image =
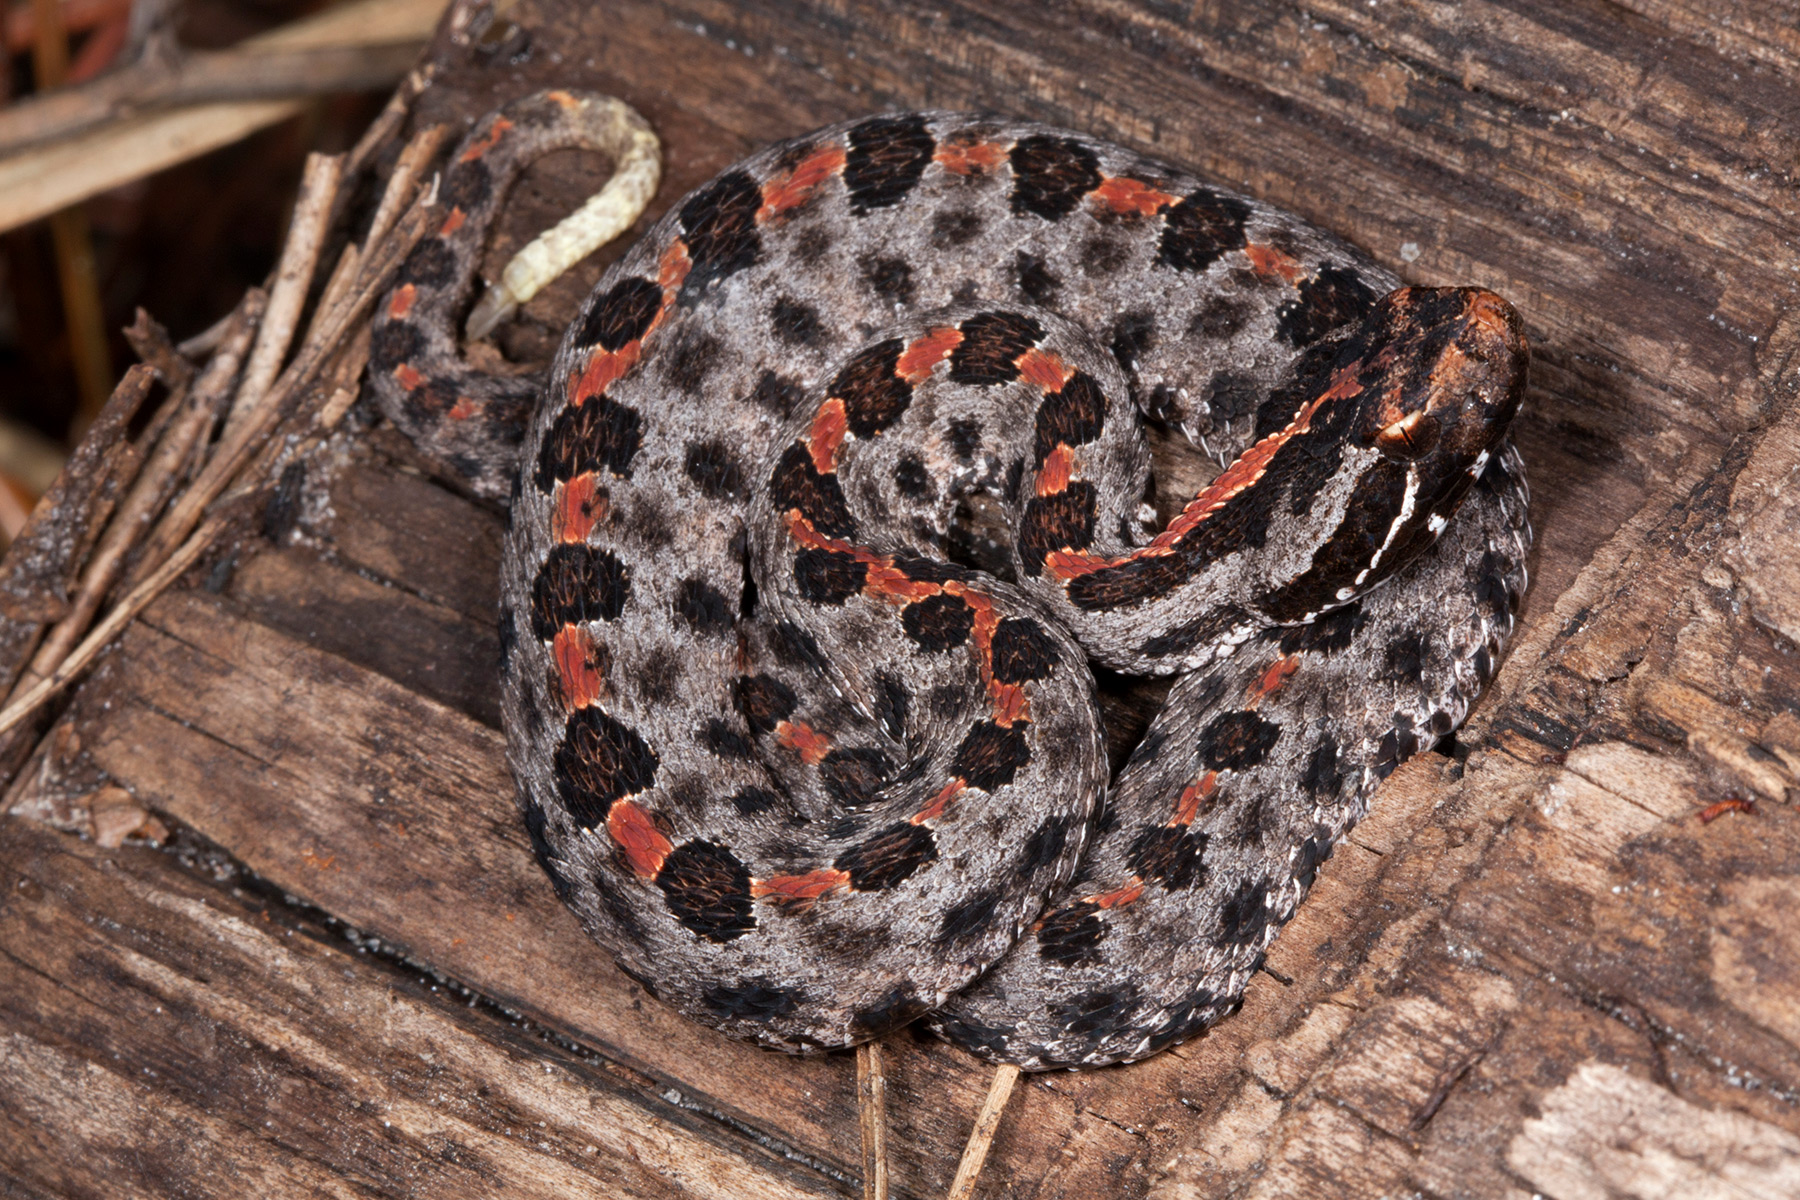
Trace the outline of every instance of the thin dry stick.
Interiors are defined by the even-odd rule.
[[[115,636],[166,586],[197,561],[226,523],[224,517],[214,517],[206,522],[168,561],[125,597],[88,635],[49,676],[41,680],[0,711],[0,735],[11,730],[84,670]]]
[[[879,1041],[869,1041],[857,1046],[857,1087],[863,1158],[863,1200],[888,1200],[889,1193],[886,1142],[885,1076],[882,1050]]]
[[[267,295],[253,287],[232,313],[219,349],[191,387],[187,399],[140,474],[140,478],[105,535],[110,540],[118,530],[117,563],[106,564],[107,543],[104,539],[83,579],[78,597],[87,595],[90,574],[101,596],[116,581],[117,569],[187,467],[234,381],[263,311]],[[128,580],[134,584],[156,564],[142,558]]]
[[[384,240],[413,194],[418,180],[429,167],[449,132],[448,126],[440,124],[428,127],[415,133],[399,155],[385,191],[373,217],[363,245],[369,247],[376,246]]]
[[[72,137],[96,126],[153,110],[206,103],[290,97],[382,87],[402,75],[417,56],[417,41],[409,40],[381,44],[307,47],[279,50],[253,48],[190,53],[174,64],[125,67],[86,84],[22,103],[0,117],[0,153],[12,153],[43,142]]]
[[[409,72],[379,114],[349,153],[345,169],[347,176],[359,173],[373,156],[400,128],[414,101],[427,87],[437,72],[436,64],[427,62]]]
[[[1021,1071],[1014,1064],[1002,1064],[997,1069],[984,1104],[979,1113],[948,1194],[948,1200],[968,1200],[972,1196],[977,1179],[985,1163],[991,1144],[1007,1102]]]
[[[257,407],[227,429],[214,454],[187,492],[169,509],[146,544],[145,560],[155,562],[168,552],[196,525],[204,509],[219,495],[259,446],[262,437],[272,428],[325,361],[352,324],[362,318],[417,240],[422,236],[432,206],[420,202],[397,227],[394,234],[367,256],[357,289],[332,313],[320,314],[299,354]]]
[[[332,203],[339,186],[343,156],[309,154],[287,241],[283,251],[266,313],[226,428],[244,421],[271,388],[292,340],[316,267]]]

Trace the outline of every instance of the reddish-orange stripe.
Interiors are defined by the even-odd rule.
[[[1183,791],[1179,799],[1176,812],[1168,824],[1172,826],[1186,826],[1191,824],[1198,814],[1202,802],[1210,799],[1216,790],[1216,772],[1208,771],[1200,779],[1189,784]]]
[[[480,157],[496,145],[504,133],[513,128],[513,122],[504,118],[498,118],[494,122],[487,136],[469,146],[457,161],[465,163]]]
[[[1007,151],[1005,147],[993,142],[947,143],[940,145],[934,157],[947,171],[961,175],[983,172],[995,168],[1005,159]]]
[[[1091,903],[1102,909],[1118,907],[1131,903],[1136,900],[1143,894],[1144,886],[1141,880],[1135,880],[1131,883],[1111,892],[1083,897],[1084,902]]]
[[[950,803],[966,786],[966,782],[959,777],[953,779],[923,808],[909,818],[911,824],[918,825],[941,816]]]
[[[1247,697],[1246,708],[1255,709],[1262,700],[1274,695],[1297,670],[1299,663],[1298,655],[1284,655],[1274,661],[1250,690]]]
[[[764,880],[751,880],[751,895],[757,898],[766,898],[778,903],[791,902],[810,902],[838,887],[848,884],[850,877],[848,872],[832,869],[820,869],[801,875],[777,876]]]
[[[401,363],[394,368],[392,374],[404,389],[410,391],[420,386],[424,381],[424,376],[408,363]]]
[[[416,301],[416,286],[410,282],[395,289],[390,298],[388,313],[390,319],[398,320],[405,317]]]
[[[629,864],[636,873],[645,878],[655,878],[672,849],[672,844],[656,826],[650,814],[630,801],[622,800],[614,803],[608,815],[607,824],[608,833],[624,853]]]
[[[837,452],[845,436],[847,425],[845,406],[841,398],[831,397],[824,401],[815,415],[807,442],[814,469],[822,475],[835,472]]]
[[[807,765],[815,765],[822,760],[831,749],[831,739],[803,722],[790,722],[784,720],[777,725],[775,731],[779,743],[796,751]]]
[[[1249,244],[1244,247],[1253,269],[1258,275],[1266,279],[1280,278],[1288,284],[1293,284],[1300,274],[1302,267],[1298,261],[1280,250],[1268,245]]]
[[[755,218],[760,224],[807,201],[823,181],[842,169],[847,158],[843,145],[832,143],[817,149],[789,172],[772,178],[762,186],[763,203]]]
[[[1036,494],[1041,497],[1057,494],[1066,489],[1070,480],[1072,469],[1073,452],[1067,444],[1059,442],[1046,459],[1037,476],[1035,487]]]
[[[1097,201],[1113,212],[1123,214],[1153,215],[1166,206],[1177,202],[1178,197],[1158,190],[1143,181],[1121,177],[1105,178],[1092,194]]]
[[[551,517],[552,535],[561,543],[584,543],[594,526],[606,517],[609,509],[609,497],[599,486],[599,476],[593,472],[586,472],[561,483],[557,490]]]
[[[896,363],[895,374],[911,383],[917,384],[925,379],[935,365],[949,355],[963,339],[962,333],[952,325],[928,331],[906,348]]]
[[[466,213],[460,207],[452,208],[437,232],[437,236],[446,237],[454,233],[461,228],[466,221]]]
[[[1047,393],[1058,393],[1075,372],[1055,354],[1035,348],[1027,351],[1016,360],[1016,365],[1025,379]]]
[[[597,664],[597,648],[591,636],[579,626],[566,625],[556,633],[553,642],[553,655],[559,677],[564,705],[571,711],[587,707],[600,698],[605,688],[605,680]]]

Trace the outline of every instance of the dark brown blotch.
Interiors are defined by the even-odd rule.
[[[960,326],[962,340],[951,352],[949,377],[956,383],[968,385],[988,385],[1006,383],[1018,378],[1020,373],[1016,360],[1044,337],[1043,327],[1036,319],[1026,314],[1011,312],[982,312],[965,319]]]
[[[727,943],[749,932],[755,925],[749,870],[729,849],[705,839],[695,839],[671,850],[654,880],[664,894],[670,911],[683,926],[710,942]]]
[[[967,641],[974,624],[974,611],[962,598],[944,592],[909,603],[902,611],[902,625],[907,636],[923,651],[939,652],[962,645]]]
[[[836,606],[843,604],[863,589],[867,576],[867,565],[851,555],[837,550],[809,548],[796,553],[793,571],[796,587],[801,596],[814,604]]]
[[[1154,826],[1144,830],[1133,842],[1126,855],[1127,866],[1145,882],[1156,882],[1169,891],[1187,890],[1203,882],[1206,874],[1202,859],[1208,840],[1206,833],[1184,826]]]
[[[870,438],[890,426],[904,414],[911,402],[914,387],[894,372],[905,345],[903,339],[891,338],[864,348],[851,357],[834,377],[827,392],[844,403],[847,429],[858,438]]]
[[[690,302],[711,284],[755,263],[761,242],[754,218],[762,203],[761,191],[755,180],[743,171],[731,171],[694,193],[682,208],[678,220],[683,231],[691,266],[681,289],[682,302]]]
[[[846,160],[843,175],[852,212],[858,216],[899,203],[917,185],[937,148],[922,116],[909,115],[901,117],[877,118],[854,127],[848,134]]]
[[[661,308],[663,298],[662,289],[650,280],[631,276],[614,285],[594,305],[589,312],[580,335],[580,345],[596,345],[608,352],[616,351],[643,336]]]
[[[1019,770],[1030,762],[1030,750],[1026,735],[1031,722],[1015,719],[1009,728],[992,721],[983,719],[971,728],[952,759],[951,770],[969,786],[991,792],[1011,783]]]
[[[592,621],[613,621],[621,614],[629,595],[629,572],[612,552],[580,544],[561,544],[552,550],[534,580],[532,603],[533,632],[541,640],[549,640],[566,625],[577,625]]]
[[[1101,437],[1108,410],[1107,399],[1098,382],[1085,372],[1076,371],[1059,391],[1046,397],[1037,410],[1035,427],[1034,462],[1040,468],[1059,443],[1073,447],[1089,443]]]
[[[570,480],[584,473],[605,470],[622,479],[631,477],[632,463],[642,443],[642,423],[640,413],[603,395],[589,398],[583,404],[566,406],[557,416],[541,447],[535,481],[540,491],[550,493],[557,482]]]
[[[927,827],[901,822],[881,830],[838,857],[833,864],[834,869],[849,873],[851,889],[861,892],[881,891],[897,886],[926,864],[938,858],[935,837]]]
[[[1026,574],[1035,577],[1042,573],[1045,556],[1060,549],[1081,550],[1092,544],[1096,519],[1097,492],[1091,481],[1072,481],[1062,492],[1028,500],[1020,523],[1016,550]],[[1070,581],[1070,594],[1073,599],[1076,585],[1082,581],[1107,572],[1093,572]]]
[[[1246,201],[1205,188],[1200,188],[1163,212],[1164,228],[1158,243],[1158,264],[1189,272],[1204,271],[1225,254],[1245,246],[1244,229],[1251,211]]]
[[[1043,919],[1037,931],[1038,952],[1041,958],[1062,967],[1073,967],[1093,964],[1099,960],[1099,948],[1107,933],[1107,928],[1097,905],[1083,901],[1055,910]]]
[[[594,705],[570,715],[564,734],[553,755],[553,773],[558,796],[573,819],[584,828],[592,830],[604,825],[613,802],[653,786],[659,758],[636,731],[621,723]]]
[[[991,642],[993,678],[1000,683],[1016,685],[1048,678],[1053,672],[1057,659],[1057,647],[1044,627],[1032,618],[1006,618],[997,625]]]
[[[777,514],[795,510],[819,533],[829,538],[848,539],[854,537],[857,527],[850,513],[836,472],[821,474],[816,468],[810,451],[801,442],[793,442],[785,451],[771,474],[768,487],[770,501]]]
[[[1197,747],[1204,763],[1210,770],[1245,770],[1262,762],[1279,738],[1282,727],[1249,710],[1238,710],[1218,715],[1201,731]]]
[[[1048,135],[1034,135],[1017,141],[1009,155],[1014,181],[1010,204],[1013,212],[1022,215],[1029,213],[1051,220],[1057,220],[1073,212],[1085,196],[1100,185],[1102,178],[1097,157],[1091,149],[1070,139]]]

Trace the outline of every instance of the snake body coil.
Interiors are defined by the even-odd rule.
[[[567,331],[523,440],[502,577],[508,749],[539,862],[595,938],[660,999],[733,1035],[792,1051],[843,1045],[919,1017],[973,1052],[1033,1069],[1134,1060],[1192,1035],[1234,1006],[1265,948],[1389,771],[1457,726],[1494,670],[1525,583],[1525,483],[1505,433],[1523,391],[1526,345],[1511,307],[1480,289],[1407,289],[1353,249],[1290,216],[1118,147],[1065,131],[959,114],[886,115],[820,131],[756,154],[684,199],[606,275]],[[448,230],[416,251],[376,327],[370,372],[390,415],[493,492],[510,454],[485,448],[518,428],[520,386],[462,370],[417,323],[453,311],[507,176],[571,106],[534,96],[476,127],[446,179]],[[1181,430],[1231,464],[1160,531],[1140,523],[1151,484],[1140,413]],[[1121,672],[1179,675],[1163,710],[1110,787],[1089,660]],[[951,560],[945,549],[958,505],[979,494],[1012,517],[1003,579]]]

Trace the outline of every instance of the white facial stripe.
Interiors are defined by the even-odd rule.
[[[1472,478],[1479,479],[1489,460],[1490,452],[1482,451],[1471,464],[1469,471]]]
[[[1367,567],[1358,574],[1354,582],[1359,588],[1366,579],[1379,565],[1403,526],[1409,521],[1414,510],[1420,483],[1420,478],[1417,466],[1408,467],[1407,482],[1401,508],[1393,522],[1381,546],[1375,553]]]

